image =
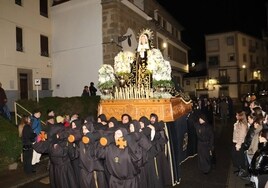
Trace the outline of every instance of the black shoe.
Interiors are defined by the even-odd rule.
[[[35,173],[36,171],[36,165],[32,165],[32,173]]]

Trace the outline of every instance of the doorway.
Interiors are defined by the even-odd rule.
[[[19,74],[20,86],[20,99],[28,99],[28,75],[25,73],[21,73]]]
[[[28,99],[32,98],[32,84],[29,83],[32,83],[32,70],[28,69],[18,69],[18,93],[19,91],[18,97],[21,99]]]

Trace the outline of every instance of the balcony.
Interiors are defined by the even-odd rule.
[[[226,84],[230,83],[230,77],[228,76],[220,76],[218,79],[219,84]]]
[[[249,52],[254,53],[256,52],[256,47],[250,46],[249,45],[249,50],[248,48]]]

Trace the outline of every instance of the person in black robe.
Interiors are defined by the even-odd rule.
[[[128,141],[128,134],[126,129],[122,128],[118,128],[114,134],[114,138],[115,144],[113,141],[111,144],[104,147],[99,147],[97,154],[97,157],[105,160],[105,164],[108,172],[110,176],[109,181],[109,188],[139,188],[139,173],[138,162],[141,158],[142,153],[131,150],[132,142],[130,138]],[[122,139],[121,141],[120,143],[120,139]]]
[[[159,182],[163,182],[163,186],[170,186],[172,185],[171,174],[171,169],[169,160],[170,156],[168,154],[168,149],[167,145],[168,141],[165,131],[165,126],[163,121],[160,121],[154,125],[158,127],[157,130],[155,138],[158,146],[157,149],[158,149],[158,153],[156,157],[157,165],[157,166],[159,170],[159,175],[160,179],[163,179]]]
[[[57,121],[60,122],[56,124],[51,127],[48,133],[48,139],[34,144],[34,148],[37,152],[42,153],[48,153],[49,155],[50,162],[49,171],[50,187],[53,188],[78,188],[77,183],[75,177],[74,171],[71,164],[70,157],[69,157],[72,152],[72,150],[69,143],[68,144],[67,138],[69,134],[66,130],[62,122]]]
[[[147,153],[146,159],[146,163],[145,163],[143,168],[141,168],[142,173],[144,173],[146,178],[146,183],[147,187],[162,188],[163,186],[163,184],[159,176],[159,172],[158,168],[157,161],[156,157],[158,153],[157,144],[156,139],[155,141],[156,130],[155,126],[151,125],[150,122],[151,119],[152,121],[152,118],[149,119],[144,116],[139,119],[142,128],[142,132],[147,138],[151,144],[152,145]],[[154,122],[158,120],[156,115],[154,114],[156,119],[153,120]]]
[[[114,117],[112,117],[108,120],[107,125],[107,129],[105,131],[106,134],[110,134],[110,133],[114,134],[115,130],[119,128],[119,124],[118,120]]]
[[[150,123],[149,119],[147,117],[143,116],[142,117],[141,116],[139,120],[140,124],[142,130],[143,129],[149,125]]]
[[[141,128],[141,126],[140,122],[136,120],[132,120],[129,127],[129,135],[136,140],[135,141],[136,146],[132,146],[132,148],[137,148],[134,150],[140,149],[142,154],[142,157],[140,161],[139,160],[140,176],[140,187],[149,187],[147,183],[147,178],[144,166],[146,165],[148,158],[148,152],[152,146],[151,141],[146,137]]]
[[[107,129],[107,119],[105,114],[101,114],[97,117],[97,121],[94,125],[95,130],[103,130]]]
[[[95,131],[93,126],[92,119],[91,117],[87,117],[85,120],[85,124],[82,126],[82,130],[84,137],[80,142],[79,145],[79,157],[80,179],[80,187],[83,188],[99,188],[104,187],[102,188],[108,187],[106,176],[104,172],[104,170],[103,161],[99,159],[96,157],[96,153],[97,141],[98,141],[100,136],[99,132]],[[89,139],[84,139],[84,138],[88,138]]]
[[[50,183],[52,188],[62,188],[60,187],[69,188],[76,188],[78,187],[78,183],[76,180],[76,178],[74,170],[71,164],[70,155],[72,148],[68,142],[67,140],[68,132],[67,134],[65,128],[63,128],[62,132],[56,133],[53,137],[53,138],[48,150],[49,156],[51,163],[49,170],[50,178]]]
[[[129,125],[132,120],[131,116],[128,114],[123,114],[121,117],[121,123],[119,123],[119,127],[120,127],[124,128],[128,130],[129,129]]]
[[[69,147],[72,147],[69,154],[70,156],[71,162],[72,168],[73,166],[75,176],[76,178],[76,182],[79,183],[80,181],[80,176],[79,159],[79,153],[78,155],[79,147],[79,143],[82,137],[82,131],[81,133],[82,127],[82,120],[80,119],[76,119],[71,122],[71,128],[69,131],[70,134],[74,136],[74,139],[72,143],[68,143],[72,146]]]
[[[35,169],[34,169],[32,164],[33,148],[32,146],[35,141],[36,134],[33,131],[30,124],[30,118],[29,115],[26,119],[25,117],[25,124],[22,130],[22,135],[23,153],[23,166],[24,172],[27,174],[31,174],[29,173],[35,172]]]
[[[205,174],[207,174],[210,172],[212,163],[211,158],[212,160],[212,153],[214,149],[214,136],[212,127],[208,123],[206,116],[204,114],[200,114],[199,117],[197,125],[196,123],[195,125],[198,141],[198,166],[201,171]]]
[[[167,151],[167,144],[168,140],[164,130],[164,122],[158,120],[158,116],[156,114],[152,113],[150,116],[150,124],[154,126],[156,133],[155,131],[155,136],[152,142],[155,146],[157,151],[157,155],[155,157],[155,161],[157,165],[159,181],[162,186],[170,186],[171,184],[171,170],[169,161],[168,157],[169,158]]]

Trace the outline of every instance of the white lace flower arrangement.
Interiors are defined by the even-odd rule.
[[[135,55],[134,53],[127,51],[123,51],[125,52],[119,52],[114,58],[114,70],[116,75],[119,76],[128,76],[130,74],[131,70],[131,64],[133,63]]]
[[[164,59],[160,50],[158,49],[151,49],[153,50],[149,50],[148,53],[147,57],[148,59],[147,63],[147,68],[150,73],[152,73],[153,83],[153,87],[170,87],[172,86],[171,75],[171,66],[169,61],[164,60]]]
[[[108,64],[103,64],[99,70],[98,73],[98,88],[101,89],[109,89],[113,88],[113,87],[116,83],[115,81],[114,70],[112,66]]]

